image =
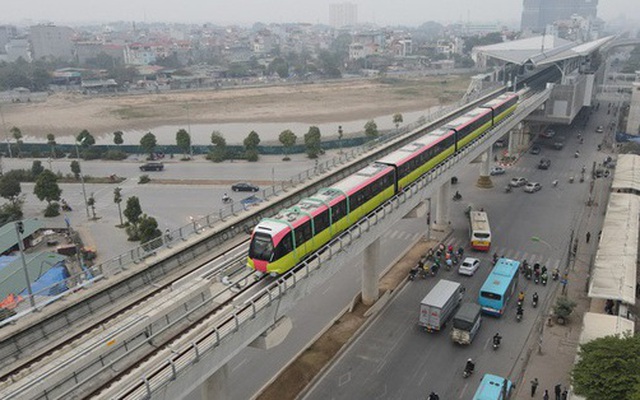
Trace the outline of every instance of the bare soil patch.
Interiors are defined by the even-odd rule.
[[[118,130],[142,130],[164,125],[186,125],[187,119],[193,124],[244,122],[289,122],[322,123],[344,120],[368,119],[399,112],[420,111],[434,105],[445,104],[460,98],[468,86],[469,76],[440,76],[415,79],[375,79],[325,82],[319,83],[217,90],[136,95],[122,95],[106,97],[90,97],[79,94],[63,93],[51,95],[44,103],[24,103],[1,105],[6,127],[18,126],[26,136],[44,138],[49,132],[59,136],[75,135],[84,128],[96,135],[102,135]]]

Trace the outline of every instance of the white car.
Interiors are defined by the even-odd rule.
[[[459,274],[463,275],[472,276],[479,267],[480,266],[480,262],[479,260],[475,258],[468,257],[464,259],[464,260],[460,265],[458,271]]]
[[[530,182],[528,183],[527,183],[524,189],[525,192],[532,193],[536,192],[540,190],[541,190],[541,185],[538,183],[534,182]]]
[[[501,175],[505,173],[505,169],[499,166],[495,166],[491,168],[490,173],[491,176]]]
[[[519,187],[527,184],[527,182],[526,178],[522,177],[513,177],[509,183],[510,186],[515,187]]]

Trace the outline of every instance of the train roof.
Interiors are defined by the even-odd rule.
[[[471,110],[463,115],[449,122],[446,126],[451,129],[459,129],[482,116],[487,115],[485,114],[491,113],[491,110],[486,108],[476,108]]]
[[[505,93],[485,103],[480,107],[485,108],[492,108],[498,106],[503,103],[515,97],[518,97],[518,95],[514,93]]]
[[[272,234],[281,230],[290,225],[296,225],[296,222],[303,219],[309,214],[314,215],[314,212],[345,193],[350,194],[365,184],[380,173],[393,170],[387,165],[373,163],[335,184],[331,187],[321,189],[311,197],[302,199],[294,205],[286,209],[281,210],[274,217],[261,221],[258,226],[260,230],[269,230]]]
[[[452,133],[450,129],[439,128],[421,137],[413,142],[404,146],[397,150],[393,151],[377,161],[379,163],[396,165],[415,155],[423,149],[440,140],[444,136]]]

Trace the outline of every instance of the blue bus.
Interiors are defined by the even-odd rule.
[[[485,374],[479,386],[474,395],[473,400],[506,400],[510,398],[513,387],[512,382],[505,378],[495,375],[489,374]]]
[[[501,316],[504,312],[509,300],[516,290],[518,282],[518,274],[520,263],[521,262],[504,258],[500,258],[487,278],[480,290],[478,298],[478,302],[485,313],[497,316]]]

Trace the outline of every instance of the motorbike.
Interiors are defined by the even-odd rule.
[[[233,200],[229,197],[223,197],[222,199],[222,203],[225,204],[229,204],[233,202]]]
[[[548,276],[547,273],[543,273],[541,276],[541,283],[544,285],[542,286],[546,286],[548,280]]]
[[[557,268],[553,270],[552,275],[552,280],[557,281],[559,278],[559,272]]]
[[[420,270],[418,267],[415,267],[411,269],[409,273],[408,279],[411,281],[415,280],[416,275],[418,274]]]
[[[496,264],[498,260],[498,256],[497,253],[494,253],[493,256],[493,262],[494,266]]]
[[[494,335],[493,342],[493,349],[496,350],[500,347],[501,341],[501,337],[495,337]]]
[[[531,280],[532,275],[532,271],[531,267],[528,267],[525,273],[525,277],[527,280]]]
[[[61,207],[63,211],[72,211],[72,209],[68,204],[67,202],[63,200],[61,203]]]
[[[535,308],[537,307],[538,303],[538,298],[536,297],[534,297],[532,301],[532,307]]]
[[[523,310],[520,308],[519,308],[516,313],[516,318],[517,322],[521,322],[523,315]]]
[[[575,177],[571,176],[569,178],[569,183],[573,183],[574,182],[574,178]]]
[[[462,199],[462,195],[458,192],[456,192],[453,197],[454,202],[455,201],[458,201]]]
[[[512,187],[509,185],[508,184],[505,188],[505,192],[508,193],[510,193],[512,191]]]
[[[580,156],[579,150],[578,152],[577,150],[574,154],[574,157],[577,158]]]
[[[474,366],[472,363],[472,365],[467,364],[465,367],[465,369],[463,371],[463,378],[467,378],[473,374],[474,370]]]
[[[558,180],[553,180],[552,182],[552,186],[555,187],[558,185]]]
[[[539,284],[540,280],[540,273],[539,271],[535,271],[534,274],[535,275],[534,278],[534,282],[536,285]]]

